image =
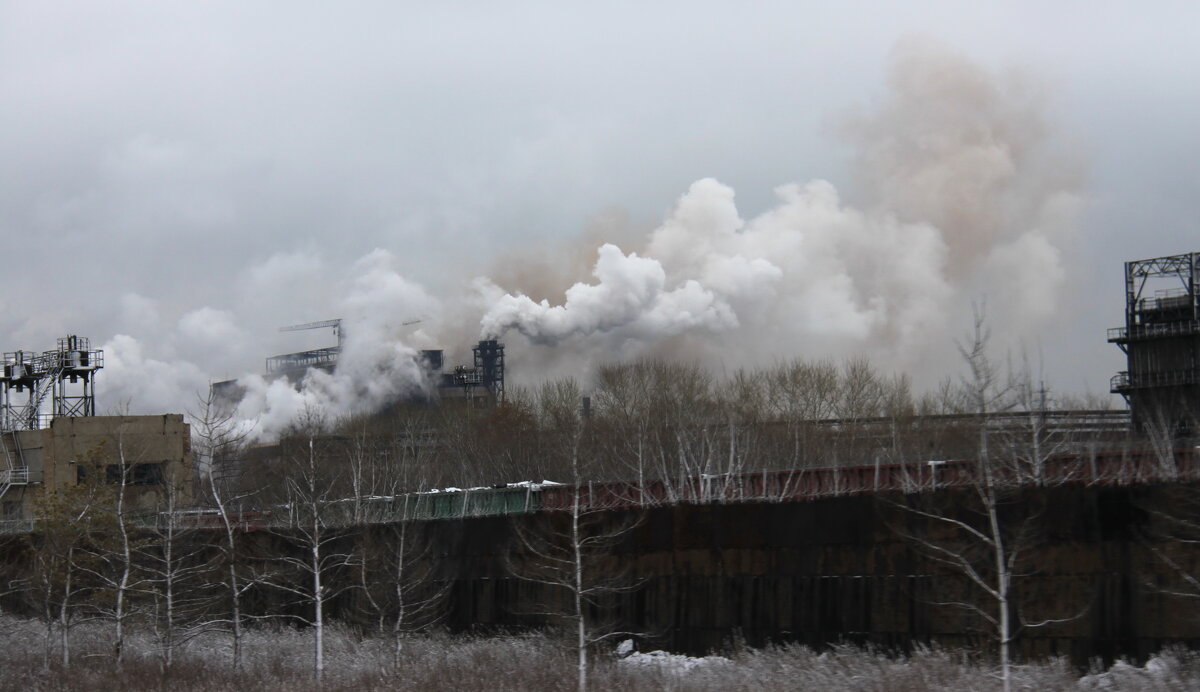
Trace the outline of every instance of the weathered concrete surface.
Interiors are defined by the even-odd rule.
[[[756,646],[770,641],[798,641],[816,645],[847,641],[904,649],[918,643],[981,644],[988,638],[980,618],[939,602],[960,601],[995,608],[957,572],[927,559],[917,543],[902,536],[898,529],[939,538],[913,516],[873,497],[852,497],[802,503],[689,506],[650,509],[603,561],[625,567],[641,588],[617,597],[607,614],[615,628],[652,634],[661,645],[680,651],[701,652],[721,647],[736,636]],[[1066,488],[1037,490],[1015,500],[1010,516],[1029,520],[1015,590],[1018,614],[1029,622],[1060,618],[1068,621],[1021,631],[1015,647],[1022,656],[1064,655],[1081,664],[1094,657],[1145,656],[1172,642],[1200,645],[1200,609],[1191,601],[1163,593],[1178,580],[1151,548],[1166,549],[1194,574],[1200,574],[1199,550],[1164,539],[1162,521],[1150,511],[1182,506],[1174,496],[1199,490],[1161,487],[1131,488]],[[502,555],[515,545],[513,522],[538,523],[546,516],[427,522],[422,528],[440,562],[441,577],[455,582],[448,624],[457,629],[527,626],[544,622],[535,604],[563,601],[562,590],[513,578]],[[963,503],[962,492],[938,499],[941,505]],[[623,520],[623,513],[613,513],[609,523]]]
[[[818,646],[844,641],[904,650],[921,643],[981,646],[990,642],[980,617],[940,603],[954,601],[994,607],[957,572],[929,559],[907,534],[917,534],[947,546],[948,533],[933,530],[933,524],[897,507],[898,497],[855,496],[789,503],[682,505],[649,509],[611,548],[594,556],[593,573],[626,574],[637,589],[616,595],[603,615],[614,629],[646,633],[659,646],[692,654],[717,649],[738,637],[755,646],[774,641],[796,641]],[[1144,657],[1174,642],[1200,648],[1200,600],[1169,595],[1180,583],[1163,554],[1192,575],[1200,575],[1200,548],[1170,538],[1171,517],[1197,519],[1187,507],[1199,504],[1200,487],[1162,485],[1133,487],[1066,487],[1028,490],[1003,508],[1010,527],[1025,526],[1013,611],[1029,620],[1067,618],[1064,622],[1020,632],[1014,646],[1019,657],[1066,656],[1081,666],[1093,658]],[[552,621],[545,613],[565,607],[569,595],[560,588],[516,578],[512,571],[532,572],[538,562],[523,547],[520,534],[566,527],[567,514],[534,514],[410,523],[407,541],[427,551],[437,579],[451,588],[443,622],[454,630],[534,627]],[[242,535],[244,564],[262,573],[280,569],[279,555],[301,556],[303,547],[279,532],[258,531]],[[245,606],[257,614],[303,613],[305,605],[284,592],[263,587],[247,594]],[[326,550],[351,554],[365,537],[373,547],[395,539],[394,526],[376,525],[344,531]],[[933,505],[970,520],[970,491],[958,490],[931,497]],[[330,604],[333,617],[362,618],[350,588]],[[27,543],[13,537],[3,555],[7,564],[29,559]],[[622,526],[638,513],[624,511],[599,515],[600,528]],[[334,591],[357,576],[328,574]],[[203,540],[219,540],[215,530]]]

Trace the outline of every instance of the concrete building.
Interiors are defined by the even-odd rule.
[[[192,504],[194,480],[189,428],[180,413],[159,415],[63,417],[54,418],[45,429],[6,431],[0,439],[0,516],[10,530],[27,524],[34,518],[37,499],[46,493],[62,491],[76,485],[90,473],[102,473],[106,483],[119,484],[124,474],[127,508],[134,513],[156,512],[165,498],[168,484],[177,491],[176,505],[185,507]]]

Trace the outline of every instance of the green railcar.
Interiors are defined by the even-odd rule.
[[[467,511],[469,516],[486,516],[527,513],[540,509],[541,492],[528,487],[511,487],[468,491],[463,495]]]
[[[364,498],[361,503],[341,502],[329,503],[322,507],[322,517],[329,525],[348,525],[354,523],[387,523],[399,521],[415,521],[518,514],[539,511],[543,505],[541,488],[524,486],[410,493],[401,496]]]
[[[509,488],[489,488],[417,494],[411,510],[407,518],[419,520],[490,516],[523,513],[538,511],[541,507],[541,495],[538,489],[527,487],[513,487]]]

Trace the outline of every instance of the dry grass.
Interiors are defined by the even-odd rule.
[[[169,675],[161,673],[148,632],[134,632],[123,673],[113,671],[110,633],[100,622],[78,626],[73,635],[74,663],[69,670],[43,666],[43,630],[38,622],[0,616],[0,690],[170,690],[174,692],[221,690],[313,690],[311,633],[303,630],[260,628],[247,635],[244,670],[237,676],[230,670],[227,638],[211,635],[194,639],[182,648]],[[686,660],[681,657],[637,657],[623,661],[601,651],[595,668],[593,690],[694,690],[700,692],[795,690],[902,692],[932,690],[999,690],[995,670],[963,653],[929,648],[901,658],[844,646],[819,654],[800,646],[782,646],[762,650],[740,649],[725,659]],[[409,638],[404,645],[403,666],[392,667],[391,643],[335,628],[327,632],[325,690],[453,690],[457,692],[502,692],[508,690],[575,690],[574,657],[549,634],[530,634],[487,637],[432,635]],[[1014,690],[1200,690],[1200,654],[1171,649],[1141,668],[1122,663],[1082,679],[1062,661],[1016,667]]]

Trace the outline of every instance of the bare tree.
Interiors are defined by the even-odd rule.
[[[102,519],[101,508],[106,504],[103,471],[105,466],[99,459],[99,450],[91,450],[84,458],[76,460],[78,482],[63,490],[45,493],[34,502],[34,510],[38,531],[28,536],[32,556],[31,577],[31,593],[35,596],[39,613],[45,628],[43,666],[49,669],[54,648],[58,648],[60,666],[68,669],[72,662],[70,633],[76,622],[81,599],[89,592],[85,571],[94,567],[90,562],[87,547],[97,529],[95,525]]]
[[[1055,456],[1071,450],[1073,440],[1065,433],[1054,429],[1047,419],[1053,404],[1053,395],[1045,383],[1040,366],[1036,382],[1027,357],[1023,357],[1023,366],[1013,379],[1012,399],[1016,413],[1013,429],[1005,431],[1007,451],[1014,463],[1019,464],[1021,475],[1039,486],[1052,480],[1047,478],[1047,462]]]
[[[214,556],[208,541],[201,537],[198,519],[203,515],[187,511],[182,507],[180,481],[167,478],[155,515],[141,526],[148,538],[138,546],[138,560],[146,576],[141,589],[151,602],[148,608],[152,630],[156,640],[160,671],[164,675],[170,675],[178,647],[188,640],[211,629],[214,624],[206,615],[222,593],[221,566]]]
[[[341,469],[330,463],[330,456],[317,450],[327,424],[319,410],[307,409],[280,444],[284,472],[283,479],[286,501],[286,520],[273,526],[273,530],[295,549],[295,553],[278,556],[278,562],[285,567],[280,573],[261,577],[265,584],[295,597],[297,605],[307,606],[310,614],[288,616],[309,626],[313,633],[313,675],[318,685],[322,684],[325,670],[324,643],[327,603],[340,593],[354,587],[354,580],[346,573],[353,564],[353,553],[341,549],[346,533],[335,501],[341,499],[331,493],[338,484]]]
[[[428,488],[426,475],[435,451],[435,440],[431,437],[426,416],[405,412],[372,436],[364,428],[358,428],[351,440],[348,458],[354,495],[353,525],[361,527],[351,565],[357,576],[357,594],[361,600],[360,610],[369,618],[378,635],[391,638],[393,646],[393,667],[398,670],[402,664],[404,641],[409,634],[429,627],[440,619],[451,581],[436,582],[435,562],[431,559],[430,547],[412,524],[420,491]]]
[[[435,563],[429,546],[410,519],[417,497],[409,492],[392,501],[397,514],[392,521],[382,526],[379,534],[364,532],[358,542],[358,553],[352,562],[358,577],[357,587],[361,593],[368,613],[372,618],[376,632],[381,636],[392,638],[393,668],[399,670],[402,665],[405,639],[411,634],[428,628],[438,622],[444,614],[443,607],[452,585],[450,581],[438,581]]]
[[[235,492],[229,483],[243,451],[249,430],[239,426],[232,412],[221,406],[210,388],[207,394],[197,396],[197,410],[190,412],[193,454],[208,493],[208,499],[216,509],[221,539],[219,543],[223,568],[222,582],[228,601],[228,618],[215,618],[209,625],[227,625],[230,636],[231,667],[236,671],[241,671],[245,616],[242,599],[255,583],[253,576],[245,570],[242,564],[239,536],[240,513],[238,509],[249,498],[249,494]],[[227,470],[223,475],[218,470]]]
[[[642,506],[653,500],[646,493],[647,483],[653,474],[650,466],[654,441],[654,428],[663,424],[653,411],[651,394],[655,383],[647,376],[648,364],[643,362],[603,366],[597,374],[591,425],[602,428],[600,448],[614,460],[608,466],[616,474],[632,473],[637,481],[637,498],[630,498]]]
[[[1200,448],[1172,453],[1183,465],[1185,472],[1167,476],[1181,482],[1158,485],[1151,496],[1138,503],[1149,519],[1144,528],[1138,532],[1138,540],[1153,558],[1150,564],[1157,565],[1158,569],[1147,567],[1144,578],[1151,590],[1179,599],[1180,604],[1200,604],[1200,562],[1197,558],[1200,541],[1200,493],[1195,484],[1196,462]],[[1154,453],[1160,470],[1163,464],[1156,449]],[[1171,468],[1175,469],[1176,459],[1172,459]]]
[[[93,607],[99,615],[112,621],[112,639],[113,665],[118,673],[123,670],[126,655],[125,642],[129,620],[134,614],[134,597],[142,586],[142,577],[135,562],[135,556],[140,546],[134,535],[134,517],[130,508],[129,493],[136,467],[134,462],[137,454],[131,449],[123,420],[113,434],[111,454],[103,458],[108,461],[97,481],[108,485],[105,505],[97,508],[105,521],[102,529],[93,535],[93,540],[82,545],[81,549],[92,557],[86,570],[97,582],[99,593],[111,594],[111,599],[94,599]]]
[[[574,646],[577,657],[577,681],[580,692],[587,691],[590,671],[589,649],[598,642],[620,634],[604,627],[594,615],[610,596],[636,588],[622,569],[615,568],[610,556],[613,549],[638,524],[638,517],[615,522],[610,513],[591,507],[585,498],[586,488],[585,473],[588,430],[586,420],[580,413],[581,390],[575,380],[560,380],[545,384],[539,392],[538,401],[543,427],[554,437],[550,446],[570,470],[571,503],[564,516],[535,516],[531,522],[516,524],[517,547],[506,554],[510,571],[519,578],[543,585],[566,596],[567,608],[559,609],[543,603],[539,606],[542,613],[566,619],[574,633]]]
[[[1040,511],[1035,497],[1026,492],[1036,478],[1030,473],[1036,469],[1022,453],[1014,454],[1012,445],[993,439],[992,416],[1013,406],[1013,377],[1002,375],[988,354],[989,334],[981,311],[977,311],[972,333],[958,348],[968,370],[961,382],[961,399],[969,403],[975,419],[975,458],[966,466],[956,465],[949,467],[957,477],[946,479],[966,488],[963,494],[924,492],[912,493],[893,505],[908,515],[907,527],[895,526],[930,559],[949,567],[985,596],[983,605],[969,596],[939,602],[969,611],[986,623],[997,646],[1003,689],[1012,689],[1011,644],[1022,628],[1038,627],[1080,616],[1078,614],[1038,621],[1024,620],[1015,600],[1014,581],[1022,575],[1022,561],[1034,542],[1033,525]]]

